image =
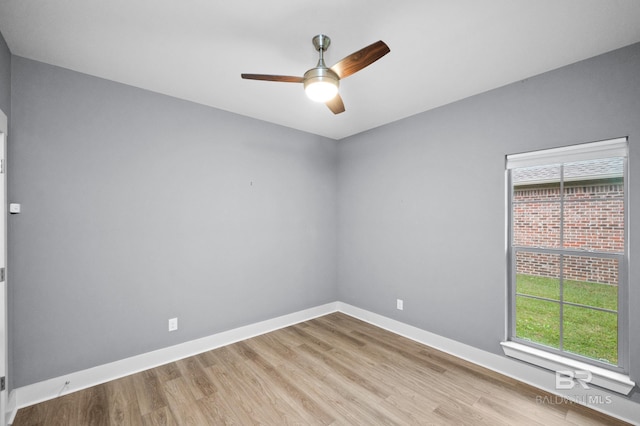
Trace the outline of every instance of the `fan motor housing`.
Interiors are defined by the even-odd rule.
[[[339,87],[339,78],[337,74],[329,68],[323,67],[318,67],[308,70],[304,75],[304,88],[306,89],[308,85],[319,82],[326,82],[334,84],[337,87]]]

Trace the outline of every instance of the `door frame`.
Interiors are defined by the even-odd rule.
[[[6,116],[2,110],[0,110],[0,214],[0,268],[4,268],[4,278],[0,283],[0,377],[4,378],[5,385],[3,390],[0,390],[0,426],[6,426],[7,422],[7,416],[8,392],[7,388],[8,366],[8,346],[7,287],[7,197],[6,170],[6,150],[8,130],[8,121]]]

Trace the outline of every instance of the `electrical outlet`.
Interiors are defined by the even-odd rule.
[[[397,309],[399,310],[403,310],[403,300],[401,299],[397,299]]]
[[[172,318],[168,320],[168,331],[176,331],[178,328],[178,318]]]

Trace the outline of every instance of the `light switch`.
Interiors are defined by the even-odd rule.
[[[21,212],[21,204],[17,203],[10,203],[9,206],[9,213],[13,214],[17,214]]]

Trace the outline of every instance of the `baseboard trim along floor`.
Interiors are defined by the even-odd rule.
[[[243,340],[338,311],[387,330],[515,379],[560,397],[572,400],[609,415],[634,424],[640,424],[640,411],[637,404],[617,394],[596,388],[586,390],[577,386],[570,390],[563,391],[555,389],[555,373],[537,368],[505,356],[491,353],[429,332],[342,302],[334,302],[202,338],[51,379],[15,389],[10,394],[8,408],[7,419],[10,424],[19,409],[66,394],[90,387]]]
[[[18,409],[42,402],[56,397],[87,388],[168,363],[263,334],[298,323],[329,314],[337,310],[337,302],[327,304],[241,327],[184,343],[135,356],[18,388],[12,391],[9,398],[7,414],[8,424],[12,423]]]

